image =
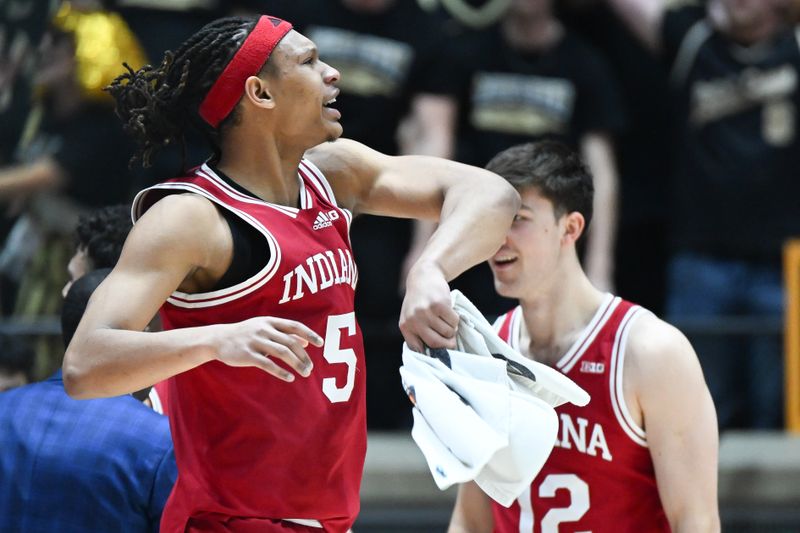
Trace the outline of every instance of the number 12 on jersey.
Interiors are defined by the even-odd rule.
[[[572,522],[580,520],[589,509],[590,505],[588,484],[576,475],[572,474],[550,474],[539,485],[538,498],[553,498],[559,489],[566,489],[570,495],[570,506],[562,508],[551,508],[543,516],[541,522],[541,533],[558,533],[560,524],[566,522]],[[518,499],[520,510],[519,533],[534,533],[534,519],[530,490],[530,486]],[[578,533],[592,533],[587,531]]]

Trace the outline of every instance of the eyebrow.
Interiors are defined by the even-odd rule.
[[[317,53],[318,51],[317,47],[314,45],[310,45],[303,48],[299,51],[299,55],[304,55],[310,52],[313,53]]]

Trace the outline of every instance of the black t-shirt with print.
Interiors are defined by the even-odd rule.
[[[556,137],[577,147],[582,136],[592,131],[613,133],[619,131],[624,124],[623,109],[616,84],[601,56],[592,48],[569,31],[549,50],[536,53],[524,53],[509,47],[498,28],[470,34],[450,48],[452,61],[459,66],[460,109],[458,158],[463,162],[483,166],[498,152],[517,144],[545,137]]]
[[[411,98],[417,93],[451,94],[453,80],[443,59],[442,47],[444,41],[437,19],[420,10],[414,0],[399,0],[386,11],[378,14],[355,12],[345,7],[340,0],[328,0],[276,1],[263,1],[264,11],[291,21],[296,29],[314,41],[319,48],[321,59],[341,71],[341,79],[337,86],[342,90],[335,107],[341,111],[345,137],[354,139],[384,153],[397,154],[397,145],[395,139],[397,125],[408,111]]]
[[[776,259],[786,237],[800,235],[800,181],[797,177],[800,160],[797,113],[800,106],[800,49],[795,28],[790,28],[768,41],[749,47],[740,46],[712,28],[700,7],[685,7],[666,12],[662,28],[663,49],[671,68],[671,78],[679,109],[679,152],[674,181],[675,206],[672,226],[674,243],[680,249],[734,257]]]

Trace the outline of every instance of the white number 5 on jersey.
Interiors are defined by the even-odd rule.
[[[355,313],[351,312],[346,314],[329,316],[326,328],[323,356],[329,364],[347,364],[347,378],[343,386],[338,387],[335,378],[331,377],[322,379],[322,391],[332,403],[346,402],[350,397],[354,386],[357,357],[353,349],[349,348],[341,348],[341,342],[342,330],[346,330],[348,336],[355,335],[356,331]]]

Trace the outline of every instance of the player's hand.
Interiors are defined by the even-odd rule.
[[[455,337],[459,320],[458,314],[452,309],[449,285],[444,274],[437,265],[423,260],[414,265],[409,274],[406,283],[406,293],[402,306],[399,326],[407,344],[415,351],[424,352],[424,346],[432,348],[456,348]]]
[[[300,322],[276,317],[256,317],[242,322],[217,326],[223,330],[218,336],[217,359],[230,366],[243,367],[256,367],[284,381],[291,382],[295,379],[294,375],[274,362],[273,358],[280,360],[302,377],[308,377],[314,365],[305,349],[309,343],[318,346],[323,346],[323,339],[309,328]]]

